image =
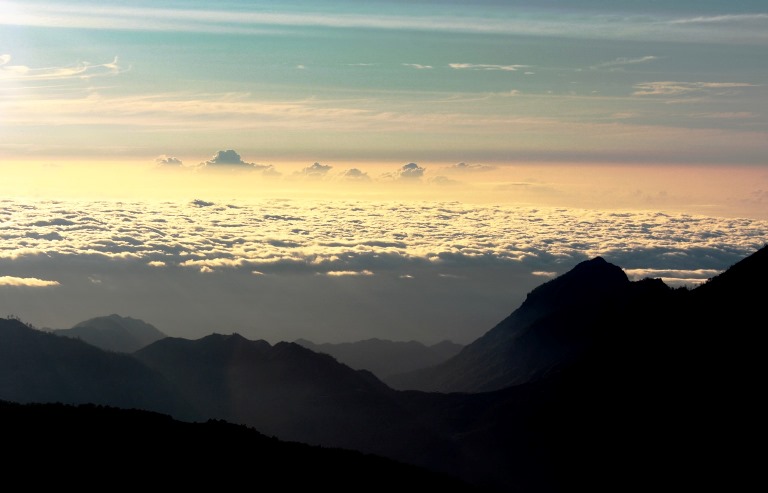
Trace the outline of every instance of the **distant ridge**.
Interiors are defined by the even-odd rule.
[[[333,344],[329,343],[317,344],[305,339],[297,339],[296,343],[314,351],[329,354],[341,362],[355,369],[365,369],[370,371],[380,378],[384,378],[390,375],[405,372],[436,365],[457,354],[465,346],[446,340],[429,346],[416,341],[394,341],[373,338],[355,342]]]
[[[152,325],[138,319],[113,314],[111,315],[92,318],[79,323],[68,329],[62,329],[52,331],[57,335],[81,339],[90,344],[105,350],[127,353],[131,353],[167,336]]]

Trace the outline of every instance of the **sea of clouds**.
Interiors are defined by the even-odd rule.
[[[766,244],[768,221],[643,212],[615,212],[575,209],[463,204],[458,202],[328,201],[271,200],[229,203],[198,199],[186,202],[45,201],[0,200],[0,313],[18,315],[35,324],[62,328],[89,317],[115,312],[142,318],[173,335],[193,337],[216,331],[237,331],[258,339],[289,340],[302,336],[320,342],[369,338],[472,341],[517,307],[532,288],[573,267],[579,261],[598,256],[624,268],[630,278],[659,277],[672,286],[699,284]]]

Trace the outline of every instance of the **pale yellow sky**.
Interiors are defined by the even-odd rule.
[[[484,204],[492,203],[603,209],[652,210],[729,217],[768,219],[768,170],[759,167],[673,165],[599,165],[552,163],[499,165],[458,165],[454,163],[414,163],[416,174],[402,173],[407,163],[320,163],[321,173],[309,174],[304,170],[313,164],[290,162],[272,164],[271,175],[238,167],[223,170],[199,169],[186,165],[176,168],[160,168],[152,162],[74,162],[30,161],[0,164],[3,179],[0,190],[5,197],[119,200],[188,200],[288,198],[292,199],[447,200]],[[344,174],[356,169],[355,180]]]

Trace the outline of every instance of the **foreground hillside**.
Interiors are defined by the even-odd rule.
[[[292,491],[326,489],[344,492],[372,491],[389,493],[405,485],[421,490],[435,488],[443,492],[477,492],[481,491],[453,478],[379,457],[346,450],[317,447],[282,441],[264,435],[251,428],[219,421],[190,423],[174,420],[169,416],[150,412],[89,405],[73,406],[58,404],[18,404],[0,401],[0,431],[5,449],[13,452],[4,458],[4,467],[9,471],[35,464],[46,472],[33,483],[59,487],[76,482],[79,487],[104,487],[109,484],[146,489],[150,484],[159,487],[208,488],[218,491],[227,491],[251,486]]]

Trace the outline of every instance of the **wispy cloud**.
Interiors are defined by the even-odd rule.
[[[329,271],[324,274],[331,277],[339,277],[360,276],[372,276],[375,274],[369,270],[364,270],[362,271]]]
[[[528,65],[521,65],[517,64],[511,65],[485,64],[463,63],[450,63],[449,67],[454,69],[461,70],[495,71],[516,71],[522,68],[530,67]]]
[[[701,16],[686,18],[676,19],[669,21],[669,24],[680,24],[684,25],[691,24],[704,24],[727,23],[761,22],[768,22],[768,13],[752,13],[750,14],[735,14],[712,16]]]
[[[558,273],[553,271],[533,271],[531,274],[538,277],[552,278],[556,277]]]
[[[97,64],[93,64],[88,62],[80,62],[76,64],[68,66],[34,68],[24,65],[10,65],[12,58],[10,54],[0,55],[0,80],[19,81],[28,81],[80,79],[86,79],[94,77],[109,76],[113,76],[127,70],[118,63],[118,57],[116,57],[110,62]]]
[[[496,169],[496,167],[491,165],[471,163],[460,162],[449,166],[442,168],[444,171],[456,173],[473,172],[479,172],[490,171]]]
[[[719,120],[750,120],[758,118],[761,116],[756,113],[747,111],[738,111],[736,112],[721,112],[699,113],[692,114],[691,116],[695,118],[701,118]]]
[[[58,286],[60,283],[56,281],[37,279],[39,278],[27,278],[8,276],[0,276],[0,286],[25,287],[47,287]]]
[[[594,65],[589,68],[593,69],[616,69],[628,65],[633,65],[651,62],[656,60],[660,57],[648,55],[640,57],[632,58],[621,57],[605,62]]]
[[[641,96],[677,96],[696,93],[725,94],[744,88],[757,87],[755,84],[743,82],[690,82],[668,81],[641,82],[633,87],[637,90],[632,95]]]
[[[288,30],[303,27],[464,32],[603,39],[711,41],[713,37],[725,42],[765,42],[768,37],[764,29],[768,16],[764,13],[676,18],[651,13],[642,15],[610,14],[586,16],[578,12],[562,12],[555,15],[545,10],[522,12],[499,5],[484,14],[470,4],[451,14],[437,14],[426,12],[417,5],[407,7],[406,12],[397,15],[386,12],[299,12],[288,10],[263,11],[255,7],[236,10],[208,9],[103,6],[89,3],[57,3],[53,2],[27,3],[4,1],[5,10],[0,18],[0,24],[97,29],[193,32],[223,32],[237,34],[280,34]],[[722,24],[725,28],[714,32],[696,27]]]

